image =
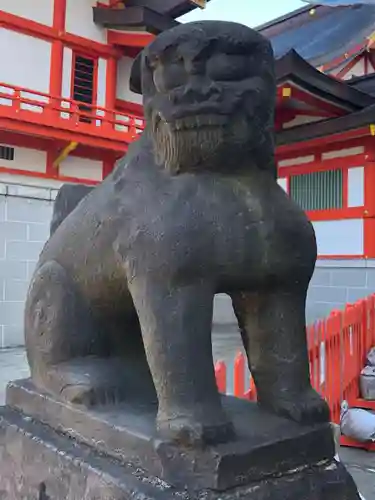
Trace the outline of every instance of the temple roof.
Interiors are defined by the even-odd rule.
[[[347,112],[357,111],[369,106],[375,104],[375,98],[357,88],[323,73],[318,70],[302,58],[295,50],[291,50],[276,61],[276,72],[277,82],[279,87],[286,83],[336,106]],[[293,99],[293,91],[289,97]]]
[[[321,137],[330,137],[333,141],[333,136],[342,134],[344,132],[352,130],[358,130],[358,136],[361,135],[360,131],[373,125],[375,121],[375,104],[362,110],[342,117],[321,121],[316,124],[314,123],[303,125],[282,131],[277,134],[277,145],[279,146],[306,141]]]
[[[321,72],[305,61],[296,51],[292,50],[276,61],[276,74],[278,87],[276,121],[278,146],[289,145],[314,139],[328,137],[333,140],[335,136],[339,136],[348,131],[353,131],[354,135],[368,134],[371,126],[375,121],[375,75],[354,79],[347,81],[342,81]],[[372,96],[370,91],[372,85]]]
[[[274,20],[257,28],[260,32],[271,40],[276,58],[280,58],[293,49],[311,64],[316,67],[323,67],[324,71],[330,71],[340,66],[343,62],[347,63],[359,54],[365,51],[372,42],[370,38],[375,29],[375,5],[360,5],[351,6],[341,6],[333,7],[309,5]]]

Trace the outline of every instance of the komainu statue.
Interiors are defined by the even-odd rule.
[[[113,171],[99,186],[87,193],[72,211],[55,227],[43,250],[28,292],[25,320],[27,351],[33,380],[36,386],[67,402],[89,407],[128,400],[158,401],[157,427],[159,434],[172,442],[187,444],[224,442],[232,438],[235,430],[222,407],[214,376],[211,337],[214,294],[225,293],[231,297],[258,394],[258,402],[263,408],[303,424],[329,421],[328,407],[310,385],[305,328],[305,298],[316,260],[316,244],[313,228],[303,212],[277,184],[274,157],[273,123],[276,89],[272,48],[269,42],[257,32],[235,23],[206,21],[181,25],[161,34],[143,52],[139,66],[135,64],[132,77],[133,90],[143,94],[146,129]]]

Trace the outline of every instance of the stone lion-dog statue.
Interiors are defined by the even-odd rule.
[[[188,444],[226,442],[234,437],[234,428],[223,408],[214,378],[211,335],[214,294],[223,293],[230,295],[257,390],[258,402],[263,408],[303,424],[329,421],[329,407],[311,387],[305,327],[305,305],[307,289],[316,263],[316,243],[313,228],[304,213],[277,184],[274,156],[274,113],[276,89],[273,52],[270,43],[256,31],[235,23],[205,21],[180,25],[159,35],[144,51],[132,70],[131,89],[143,94],[146,129],[104,181],[88,193],[84,190],[81,198],[55,226],[41,254],[29,288],[25,317],[25,332],[28,358],[34,385],[70,403],[88,406],[119,402],[132,398],[158,402],[157,431],[167,439]]]

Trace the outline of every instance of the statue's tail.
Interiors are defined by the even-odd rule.
[[[50,226],[50,237],[53,234],[61,223],[76,207],[76,206],[95,188],[83,185],[65,184],[58,191],[54,204],[52,219]]]

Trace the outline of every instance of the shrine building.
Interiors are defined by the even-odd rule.
[[[309,5],[258,28],[261,33],[272,41],[276,59],[276,71],[278,84],[276,119],[277,154],[279,183],[300,206],[305,209],[315,228],[319,256],[316,271],[309,289],[307,311],[308,321],[327,315],[331,311],[375,292],[375,43],[375,6],[364,5],[333,7]]]
[[[130,69],[134,58],[157,34],[178,24],[177,18],[198,7],[204,7],[206,1],[190,0],[0,0],[0,45],[3,49],[3,61],[0,72],[0,348],[23,344],[23,308],[28,284],[41,248],[48,237],[53,201],[60,186],[65,183],[98,184],[112,170],[117,159],[126,153],[129,144],[142,132],[144,124],[140,97],[129,90]],[[375,181],[375,6],[326,7],[310,5],[259,27],[259,31],[271,40],[275,52],[278,87],[275,125],[277,141],[278,182],[307,213],[316,231],[319,259],[310,289],[307,311],[309,321],[324,316],[331,310],[373,292],[375,285],[375,197],[372,189]],[[216,300],[215,321],[229,325],[235,321],[227,297],[220,296]]]

